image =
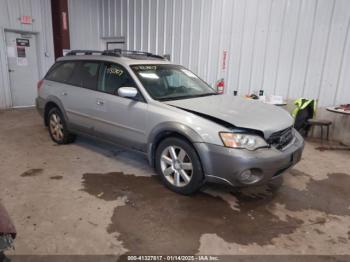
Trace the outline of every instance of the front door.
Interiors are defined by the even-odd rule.
[[[137,87],[131,76],[125,68],[117,64],[105,62],[101,66],[98,87],[98,92],[96,92],[95,110],[94,114],[96,131],[104,137],[134,149],[144,151],[145,149],[146,141],[145,128],[147,120],[147,103],[145,103],[141,96],[134,100],[118,96],[118,89],[122,87]]]
[[[34,34],[23,34],[15,32],[6,31],[5,36],[6,38],[7,54],[9,75],[12,100],[12,107],[22,107],[35,105],[35,98],[37,94],[37,90],[36,88],[39,77],[37,54],[36,38]]]

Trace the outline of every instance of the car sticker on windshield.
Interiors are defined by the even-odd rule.
[[[136,70],[157,70],[157,66],[153,65],[140,65],[138,66],[137,66],[132,67]]]
[[[123,73],[123,71],[117,68],[116,68],[111,67],[107,69],[107,74],[115,74],[113,75],[121,76]]]

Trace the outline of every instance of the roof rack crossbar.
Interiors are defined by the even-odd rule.
[[[153,54],[148,52],[139,51],[127,50],[117,49],[113,49],[111,50],[106,50],[101,54],[104,55],[112,55],[116,56],[131,55],[141,55],[149,57],[161,59],[166,59],[162,56]]]

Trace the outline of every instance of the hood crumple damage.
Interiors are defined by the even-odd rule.
[[[293,119],[287,111],[276,106],[267,104],[261,102],[243,98],[225,95],[216,95],[214,96],[201,97],[195,98],[170,101],[164,102],[167,104],[178,108],[212,117],[241,128],[257,130],[264,133],[265,138],[267,138],[273,133],[287,128],[293,125]]]

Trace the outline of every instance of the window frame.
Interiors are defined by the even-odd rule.
[[[75,60],[66,60],[58,61],[53,65],[52,66],[47,73],[44,78],[45,80],[59,83],[69,85],[76,87],[83,88],[87,90],[93,91],[117,97],[131,100],[139,102],[147,103],[147,101],[144,96],[142,92],[141,93],[140,88],[132,73],[133,73],[132,69],[130,67],[130,71],[124,66],[119,63],[113,61],[94,59],[77,59]],[[99,74],[98,76],[96,89],[89,89],[82,86],[78,86],[67,82],[53,80],[47,79],[47,77],[58,65],[59,64],[68,63],[72,63],[71,62],[79,64],[79,63],[84,62],[94,62],[99,63]],[[127,72],[134,83],[139,95],[139,99],[133,99],[122,97],[121,96],[98,90],[98,86],[100,75],[100,71],[102,67],[102,64],[106,64],[107,63],[114,64],[119,66],[122,68]],[[77,69],[79,65],[74,68],[72,75],[74,74]]]
[[[72,76],[80,66],[81,66],[82,62],[89,62],[98,63],[98,73],[99,73],[101,65],[101,61],[100,60],[80,59],[78,60],[69,60],[59,61],[54,64],[49,70],[46,75],[45,74],[44,80],[50,81],[63,84],[69,85],[71,86],[83,88],[88,90],[97,91],[97,87],[96,85],[96,89],[90,89],[85,87],[81,85],[77,85],[69,82],[69,80],[67,81],[63,81],[51,80],[47,78],[50,73],[60,64],[69,63],[76,63],[77,65],[74,69],[71,76],[70,75],[70,79]],[[99,77],[98,75],[97,82],[98,84],[99,78]]]
[[[69,82],[69,80],[67,83],[63,83],[65,84],[73,86],[78,87],[89,90],[96,91],[97,91],[98,84],[99,80],[99,74],[101,66],[101,64],[99,60],[69,60],[72,61],[77,62],[78,66],[75,67],[71,76],[70,75],[70,79],[82,65],[84,63],[96,63],[98,64],[97,75],[97,79],[95,89],[91,89],[83,86],[84,85],[77,85]]]
[[[101,70],[103,65],[101,64],[105,64],[107,63],[119,66],[120,67],[126,71],[134,83],[136,89],[137,89],[140,99],[137,100],[129,98],[118,96],[120,95],[113,94],[96,89],[95,91],[117,97],[131,100],[141,102],[147,103],[147,102],[142,93],[137,83],[132,75],[127,69],[127,68],[119,63],[114,62],[110,61],[101,60],[100,62],[101,62],[99,70]],[[100,81],[99,77],[98,79],[98,83]],[[99,76],[100,78],[100,73]],[[97,87],[98,89],[98,86]]]
[[[149,63],[145,64],[132,64],[129,66],[131,71],[132,71],[135,76],[135,77],[140,83],[147,94],[152,100],[159,102],[165,102],[167,101],[162,101],[152,96],[152,95],[143,84],[136,72],[134,71],[133,67],[136,66],[151,66],[166,65],[170,65],[176,67],[180,69],[184,69],[189,71],[193,74],[202,82],[215,92],[216,92],[214,88],[208,83],[200,77],[198,75],[187,68],[181,65],[174,64],[168,63],[156,63],[152,64]]]
[[[58,83],[66,84],[70,84],[66,82],[65,81],[61,81],[48,79],[49,74],[53,72],[52,71],[56,69],[66,63],[73,63],[77,61],[73,60],[69,60],[67,61],[60,61],[55,63],[49,70],[44,77],[44,80],[50,81]],[[75,66],[69,78],[73,75],[76,70],[77,67]]]

